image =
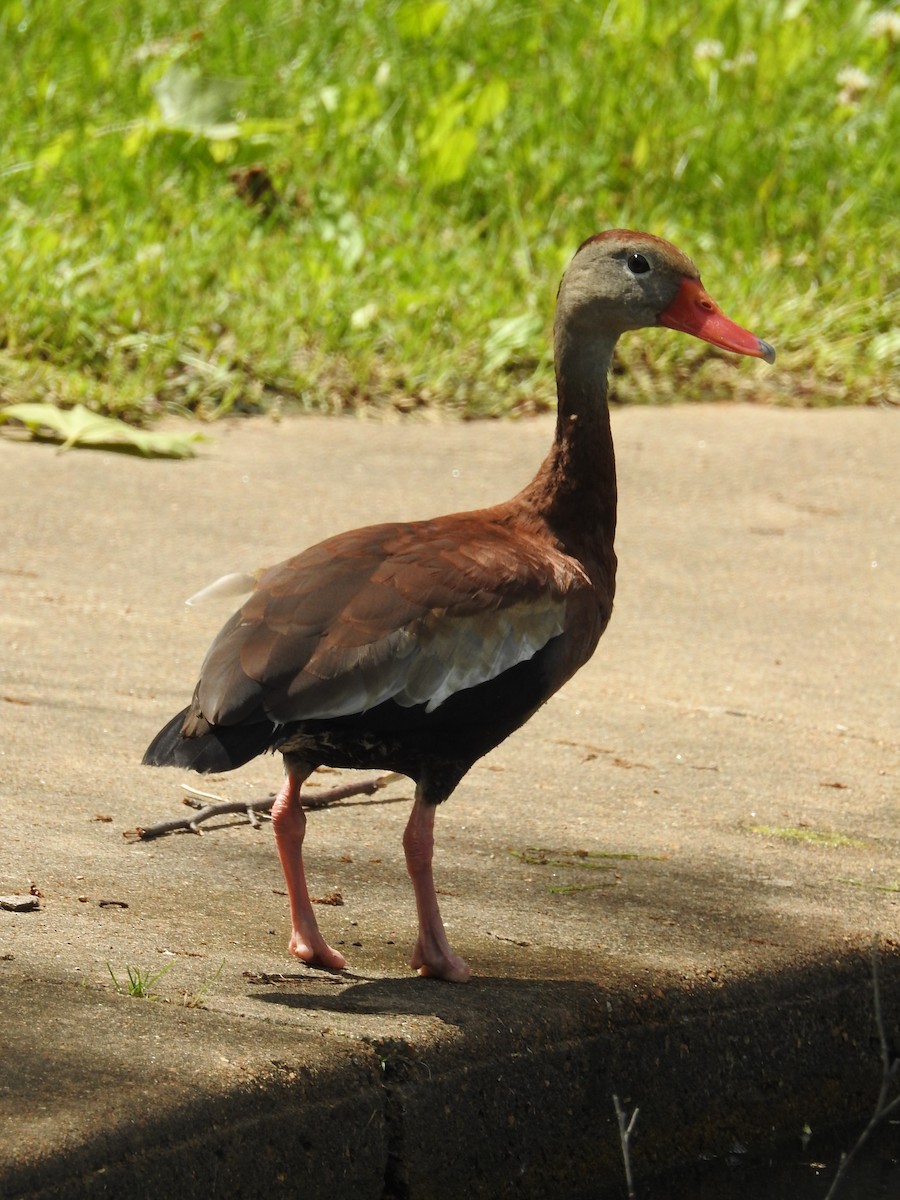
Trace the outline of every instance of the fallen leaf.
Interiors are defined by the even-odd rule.
[[[65,410],[53,404],[36,402],[15,404],[0,409],[0,423],[12,420],[20,422],[34,434],[61,441],[60,453],[74,446],[87,446],[141,454],[150,457],[184,458],[194,455],[193,443],[205,440],[200,433],[173,433],[138,429],[120,420],[95,413],[80,404]]]

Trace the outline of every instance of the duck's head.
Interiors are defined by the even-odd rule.
[[[704,290],[696,266],[676,246],[651,234],[619,229],[596,234],[580,246],[563,277],[558,297],[558,324],[566,327],[571,334],[603,334],[614,339],[627,330],[661,325],[685,332],[726,350],[775,362],[775,348],[729,319]]]

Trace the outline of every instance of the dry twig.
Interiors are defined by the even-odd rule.
[[[626,1121],[626,1117],[617,1094],[613,1093],[613,1099],[618,1125],[628,1192],[628,1200],[636,1200],[636,1194],[634,1188],[630,1156],[630,1140],[635,1127],[639,1112],[639,1108],[635,1108],[629,1120]]]
[[[850,1163],[875,1129],[886,1117],[900,1107],[900,1093],[890,1098],[891,1089],[900,1077],[900,1057],[893,1056],[887,1037],[883,1016],[879,979],[878,936],[873,939],[871,952],[872,962],[873,1002],[875,1020],[879,1038],[882,1068],[881,1084],[873,1113],[852,1149],[842,1156],[838,1169],[824,1200],[833,1200]]]
[[[251,801],[229,801],[183,784],[184,795],[183,803],[197,810],[194,815],[170,819],[145,828],[140,827],[125,834],[140,840],[149,840],[179,831],[201,834],[200,824],[219,816],[237,813],[245,814],[252,826],[259,827],[259,817],[270,813],[276,797],[274,793],[262,799]],[[401,777],[394,772],[382,776],[349,783],[325,790],[315,795],[304,795],[303,807],[308,810],[325,808],[357,795],[372,795]],[[209,804],[202,804],[201,800],[209,800]]]

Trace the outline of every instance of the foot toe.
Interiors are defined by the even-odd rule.
[[[295,957],[309,965],[316,965],[337,970],[343,970],[346,966],[346,958],[323,941],[313,943],[304,939],[295,932],[292,936],[289,943],[289,952]]]
[[[448,981],[462,983],[470,978],[470,967],[464,960],[449,949],[445,952],[436,949],[427,955],[423,951],[421,945],[417,944],[411,959],[411,965],[422,977],[443,979]]]
[[[462,959],[456,958],[451,962],[443,962],[437,965],[431,964],[423,964],[417,967],[417,972],[420,976],[430,978],[439,978],[447,981],[461,983],[467,982],[471,974],[469,965]]]

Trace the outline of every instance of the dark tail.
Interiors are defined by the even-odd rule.
[[[214,727],[207,733],[197,737],[186,737],[181,734],[188,711],[187,707],[170,720],[152,740],[142,759],[143,765],[160,766],[179,766],[202,774],[225,772],[241,766],[260,754],[272,749],[274,726],[265,722],[242,725]]]

